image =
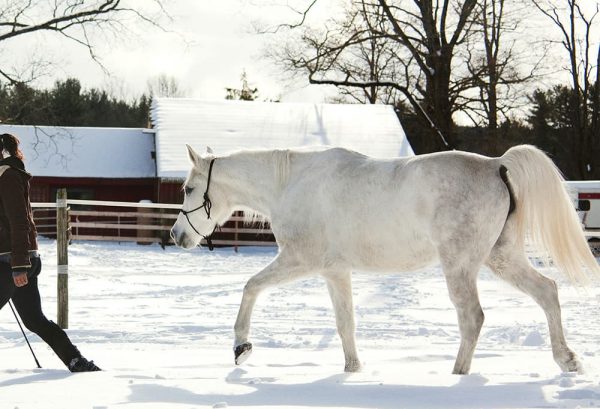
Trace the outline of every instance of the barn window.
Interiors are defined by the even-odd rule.
[[[94,200],[94,193],[93,189],[87,188],[79,188],[67,187],[67,195],[68,199],[83,200]],[[74,210],[93,210],[93,206],[81,205],[69,205]],[[56,197],[57,188],[54,188],[52,192],[52,197]]]

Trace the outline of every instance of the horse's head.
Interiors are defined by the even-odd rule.
[[[178,246],[189,249],[197,246],[202,238],[210,236],[216,227],[227,220],[230,212],[226,197],[219,184],[214,182],[213,168],[218,161],[213,155],[209,147],[205,156],[198,155],[190,146],[186,145],[192,166],[183,188],[185,194],[182,209],[171,231],[171,237]]]

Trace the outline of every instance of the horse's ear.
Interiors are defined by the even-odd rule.
[[[186,144],[186,145],[188,152],[188,156],[190,160],[193,164],[199,164],[200,162],[200,157],[193,149],[190,145]]]
[[[214,153],[211,147],[209,146],[207,146],[206,149],[206,154],[212,154]]]

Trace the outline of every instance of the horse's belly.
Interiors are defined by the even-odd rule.
[[[433,244],[427,240],[421,239],[409,241],[398,240],[363,242],[358,246],[348,260],[354,269],[365,271],[397,272],[406,271],[413,271],[428,266],[438,261],[437,252]]]

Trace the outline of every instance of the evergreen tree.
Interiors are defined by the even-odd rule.
[[[151,99],[145,95],[130,102],[111,97],[106,91],[93,88],[89,90],[83,90],[78,79],[70,78],[63,81],[56,81],[52,89],[46,90],[35,89],[24,83],[5,84],[0,82],[0,123],[27,125],[71,126],[108,127],[148,127]]]
[[[256,87],[252,89],[249,85],[245,69],[242,73],[241,78],[242,85],[240,89],[232,88],[226,88],[226,95],[225,99],[230,100],[236,100],[253,101],[258,98],[258,90]]]
[[[528,118],[528,122],[535,130],[558,129],[568,129],[577,128],[578,114],[584,107],[578,106],[575,92],[570,87],[562,85],[558,85],[548,90],[536,90],[529,98],[532,105],[531,114]],[[591,122],[591,104],[587,104],[587,108],[590,112],[587,116],[589,122]],[[592,124],[585,124],[589,126]]]
[[[52,91],[52,100],[51,109],[55,116],[55,120],[62,126],[76,126],[83,122],[85,108],[84,101],[85,96],[81,94],[81,85],[78,79],[70,78],[64,81],[57,81]]]

